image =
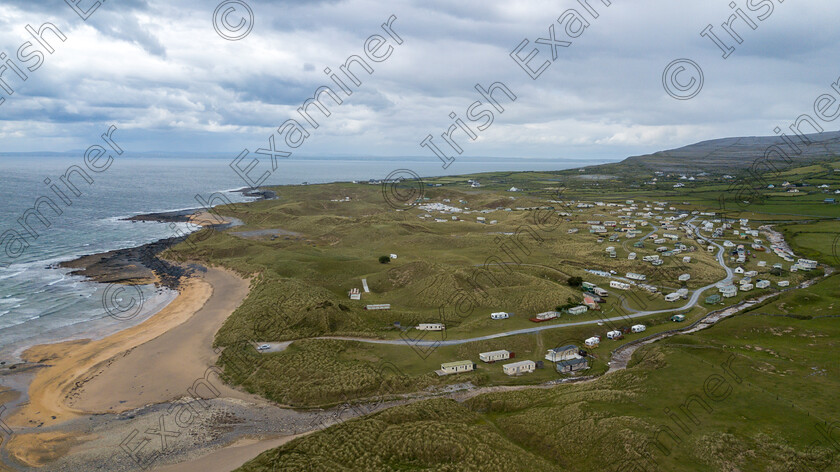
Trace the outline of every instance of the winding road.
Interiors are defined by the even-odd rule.
[[[446,340],[396,339],[376,339],[360,337],[330,336],[322,336],[314,339],[327,339],[353,341],[375,344],[382,344],[395,345],[406,344],[421,347],[449,346],[494,339],[510,336],[535,333],[546,330],[611,322],[625,322],[629,319],[640,318],[656,314],[669,313],[688,310],[695,306],[704,292],[722,282],[731,282],[733,278],[733,272],[724,262],[724,247],[712,241],[708,242],[717,247],[718,251],[716,257],[720,265],[726,272],[727,276],[722,280],[695,290],[685,305],[675,308],[660,310],[645,310],[626,315],[600,319],[547,325],[508,331],[482,336],[470,338]],[[691,223],[698,217],[695,216],[685,223],[695,230],[695,234],[699,235],[696,226]]]

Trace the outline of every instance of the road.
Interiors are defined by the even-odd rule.
[[[724,262],[724,247],[712,241],[708,241],[719,249],[716,256],[720,265],[726,272],[727,276],[720,281],[700,288],[694,291],[685,305],[675,308],[660,310],[645,310],[626,315],[609,318],[547,325],[508,331],[478,337],[448,340],[436,340],[432,341],[409,339],[375,339],[359,337],[325,336],[315,339],[331,339],[364,342],[374,344],[387,344],[391,345],[408,344],[420,347],[449,346],[487,340],[516,335],[536,333],[546,330],[588,325],[611,322],[625,322],[629,319],[640,318],[656,314],[669,313],[689,310],[697,304],[704,291],[716,286],[719,282],[731,282],[734,273]],[[686,222],[694,231],[699,236],[696,226],[691,223],[698,217],[696,216]],[[655,228],[649,235],[657,230]]]

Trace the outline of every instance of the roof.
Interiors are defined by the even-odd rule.
[[[456,367],[464,365],[471,365],[474,363],[470,360],[463,360],[461,361],[456,361],[452,362],[444,363],[441,364],[441,368]]]
[[[565,345],[565,346],[549,349],[550,352],[562,352],[570,350],[579,350],[578,346],[574,345]]]
[[[575,358],[558,362],[557,361],[557,365],[576,365],[587,362],[587,358]]]
[[[486,355],[505,354],[509,354],[509,351],[505,350],[495,350],[497,351],[492,351],[480,353],[479,355],[482,356]]]
[[[531,360],[521,360],[523,361],[511,362],[513,363],[504,364],[503,367],[518,367],[528,365],[535,364],[535,362]]]

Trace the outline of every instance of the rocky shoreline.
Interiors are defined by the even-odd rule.
[[[135,247],[82,256],[70,261],[59,263],[56,267],[73,269],[70,275],[80,275],[98,283],[135,285],[152,284],[161,285],[174,290],[178,288],[182,278],[194,272],[195,268],[172,263],[159,257],[162,252],[186,240],[190,235],[178,235]],[[123,221],[170,223],[192,223],[200,227],[220,230],[236,225],[233,221],[224,219],[203,208],[143,214],[124,218]],[[278,198],[273,190],[244,188],[236,191],[247,197],[253,198],[257,201]]]

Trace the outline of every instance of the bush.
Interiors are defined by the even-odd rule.
[[[378,258],[379,263],[386,264],[390,262],[390,257],[386,255],[383,255]]]
[[[574,277],[570,277],[567,282],[570,287],[579,287],[582,285],[583,281],[582,277],[575,276]]]

